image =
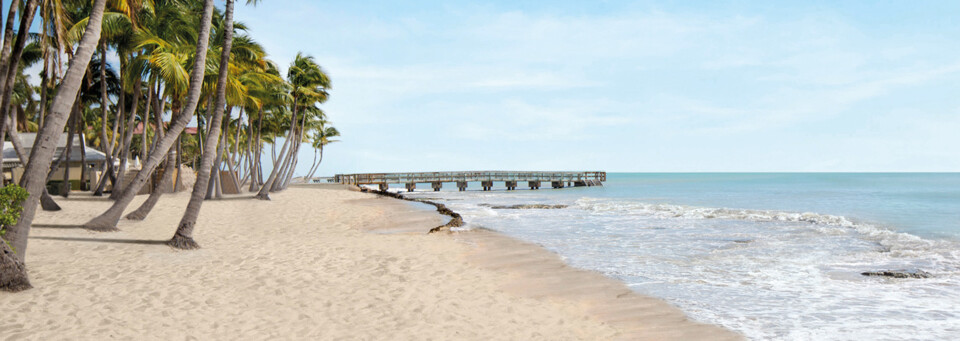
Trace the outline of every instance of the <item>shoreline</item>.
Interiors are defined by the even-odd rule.
[[[731,340],[742,339],[741,335],[722,327],[691,320],[683,311],[661,299],[636,293],[622,282],[594,271],[572,267],[561,259],[559,255],[538,245],[515,238],[493,230],[481,229],[452,232],[449,227],[459,227],[464,224],[461,215],[451,210],[442,204],[422,199],[408,198],[399,193],[361,189],[365,193],[371,193],[411,203],[424,203],[436,207],[438,214],[450,216],[451,222],[429,230],[428,234],[445,232],[459,242],[470,245],[474,248],[466,257],[475,266],[510,276],[510,281],[503,284],[503,289],[514,294],[540,299],[565,301],[586,307],[586,312],[593,317],[613,326],[622,333],[617,339],[670,340]]]
[[[203,249],[179,252],[157,242],[169,238],[189,196],[182,193],[165,195],[148,218],[141,222],[121,221],[119,233],[95,233],[70,226],[100,212],[110,202],[78,195],[61,201],[64,211],[39,214],[26,259],[35,288],[21,293],[0,293],[0,309],[11,313],[0,325],[8,339],[90,338],[141,339],[197,338],[202,339],[272,338],[302,339],[331,338],[364,339],[723,339],[741,339],[739,335],[719,327],[691,322],[681,311],[661,301],[635,294],[621,283],[598,274],[570,268],[555,255],[539,247],[488,232],[427,234],[426,229],[448,222],[442,216],[410,204],[335,187],[292,186],[269,201],[236,198],[205,203],[195,236]],[[140,196],[130,207],[136,207],[146,196]]]

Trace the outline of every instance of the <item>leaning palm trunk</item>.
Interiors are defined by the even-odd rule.
[[[20,7],[20,0],[15,0],[11,2],[4,30],[2,49],[0,47],[0,94],[6,91],[6,85],[7,73],[11,55],[11,51],[14,40],[14,25],[17,12]]]
[[[72,189],[69,181],[70,169],[70,159],[72,152],[73,141],[76,134],[78,123],[77,124],[79,114],[75,114],[68,122],[69,131],[67,139],[67,143],[62,153],[65,155],[66,161],[66,167],[64,167],[63,177],[63,181],[61,185],[60,195],[67,199],[69,193]]]
[[[116,226],[124,210],[134,198],[136,194],[146,182],[147,178],[155,169],[168,151],[176,141],[181,133],[192,118],[200,97],[210,33],[211,21],[214,8],[213,0],[205,0],[194,64],[192,69],[185,107],[171,124],[167,133],[154,147],[154,151],[145,162],[142,169],[124,191],[120,198],[106,211],[83,225],[88,229],[102,231],[116,230]]]
[[[261,200],[270,200],[269,193],[272,189],[273,185],[276,180],[282,166],[275,161],[273,169],[255,197]],[[281,149],[279,162],[286,162],[288,149],[293,135],[293,128],[292,126]],[[295,122],[297,114],[296,105],[293,111],[293,121]]]
[[[171,150],[168,154],[166,162],[159,181],[155,181],[151,192],[147,200],[146,200],[133,212],[129,213],[126,217],[127,219],[140,221],[145,219],[155,206],[166,189],[170,184],[172,176],[171,176],[176,164],[176,158]]]
[[[11,247],[1,241],[0,245],[0,289],[14,291],[31,288],[24,263],[29,233],[39,202],[38,193],[42,193],[56,147],[76,98],[84,75],[100,36],[102,21],[106,0],[95,0],[88,21],[85,31],[60,85],[59,90],[53,100],[50,112],[41,128],[32,150],[20,184],[30,194],[23,204],[20,220],[14,225],[8,228],[4,237]]]
[[[268,192],[277,191],[279,182],[283,181],[283,176],[284,172],[291,160],[292,156],[292,149],[296,146],[290,142],[297,137],[296,130],[299,108],[297,104],[299,98],[295,95],[293,99],[293,107],[290,128],[286,139],[280,153],[280,164],[274,163],[274,169],[256,197],[262,200],[269,200]]]
[[[258,169],[259,155],[252,155],[257,149],[259,142],[259,129],[256,135],[254,133],[252,120],[250,120],[249,127],[247,151],[248,153],[248,159],[250,171],[250,185],[248,189],[249,192],[253,192],[259,190],[258,175]],[[262,115],[262,107],[258,110],[261,117]]]
[[[28,162],[27,157],[24,153],[21,141],[17,130],[11,126],[16,124],[8,124],[8,130],[11,142],[18,157],[21,163],[25,165]],[[59,211],[62,209],[50,195],[45,186],[42,193],[40,201],[41,207],[44,211]]]
[[[13,28],[17,11],[19,8],[19,0],[13,0],[10,5],[4,30],[3,43],[2,49],[0,49],[0,65],[6,65],[9,57],[13,40],[14,29]],[[3,68],[0,72],[3,80],[6,76],[1,73],[7,69]]]
[[[143,127],[141,138],[140,159],[142,164],[146,159],[147,154],[149,146],[148,135],[149,118],[151,113],[155,99],[154,96],[156,92],[153,83],[148,84],[148,90],[147,101],[145,107],[145,112],[143,117],[141,120],[141,124]]]
[[[214,193],[215,199],[222,199],[223,194],[222,187],[221,171],[222,167],[223,156],[228,140],[230,116],[231,116],[232,108],[225,110],[225,113],[221,113],[221,122],[220,126],[210,128],[214,131],[212,128],[222,128],[222,143],[218,143],[216,154],[213,164],[214,170],[213,169],[215,179]],[[219,110],[223,111],[225,109],[219,108],[215,108],[214,111]],[[217,105],[223,104],[225,103],[217,103]],[[226,114],[226,118],[222,116]],[[226,124],[222,124],[225,120]]]
[[[322,161],[323,157],[323,147],[321,144],[321,146],[315,153],[315,160],[317,156],[319,153],[319,159],[315,161],[310,170],[307,177],[309,179],[313,178],[319,167]]]
[[[0,65],[4,70],[0,72],[2,85],[0,88],[0,112],[0,136],[3,136],[6,127],[7,113],[10,108],[13,90],[13,86],[18,72],[19,63],[25,46],[30,25],[31,25],[39,0],[28,0],[24,7],[23,14],[21,18],[15,44],[10,52],[8,60],[4,60],[4,64]],[[4,47],[6,49],[6,41]]]
[[[134,95],[132,103],[132,109],[129,115],[125,129],[124,139],[120,159],[120,164],[117,177],[117,180],[112,189],[110,199],[116,200],[122,192],[123,180],[125,176],[131,146],[133,138],[133,131],[141,93],[140,87],[142,83],[142,79],[138,77],[135,81],[134,86]]]
[[[291,151],[291,159],[283,177],[281,178],[283,181],[279,183],[275,191],[283,190],[286,189],[294,174],[299,158],[299,151],[302,144],[302,138],[303,130],[306,120],[306,115],[303,115],[301,124],[297,129],[295,143]]]
[[[100,149],[106,156],[106,161],[101,168],[103,175],[98,182],[97,187],[94,193],[95,196],[102,196],[102,189],[106,181],[107,175],[112,169],[112,144],[107,142],[109,142],[107,134],[108,130],[108,103],[107,94],[106,71],[106,39],[101,39],[100,55],[101,65],[99,74],[101,85],[100,89],[101,95],[101,128]]]
[[[42,126],[43,122],[46,112],[48,92],[49,54],[47,53],[45,47],[44,52],[43,61],[44,65],[41,76],[41,90],[39,106],[38,121],[38,126]]]
[[[192,191],[190,200],[174,235],[167,244],[177,249],[195,249],[200,247],[194,240],[192,235],[204,198],[204,193],[207,187],[207,182],[213,166],[214,153],[219,143],[219,136],[217,132],[222,124],[225,102],[225,94],[229,63],[229,58],[232,46],[234,0],[226,0],[225,16],[224,43],[220,63],[219,76],[216,90],[217,94],[211,125],[205,143],[198,175]]]
[[[84,179],[87,179],[87,167],[84,166],[87,164],[86,153],[86,141],[83,135],[81,130],[81,136],[79,139],[79,149],[81,160],[80,165],[81,163],[80,172],[81,172],[80,179],[80,183],[81,189],[84,188]],[[82,129],[82,127],[85,127],[84,121],[81,120],[77,123],[81,125],[77,129]],[[82,119],[82,115],[80,118]]]

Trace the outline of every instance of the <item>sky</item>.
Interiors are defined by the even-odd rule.
[[[236,8],[236,19],[249,25],[251,34],[285,70],[298,52],[314,56],[332,78],[331,97],[322,107],[343,137],[327,146],[318,175],[361,172],[484,170],[602,170],[610,172],[960,171],[960,19],[960,2],[850,1],[751,2],[643,1],[454,1],[350,1],[272,0]],[[298,171],[305,173],[313,154],[305,145]]]

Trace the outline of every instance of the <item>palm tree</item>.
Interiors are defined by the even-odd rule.
[[[58,142],[69,114],[72,108],[82,80],[100,37],[102,21],[106,0],[95,0],[86,29],[66,72],[51,106],[51,111],[42,126],[32,150],[20,184],[30,193],[40,193],[46,184],[46,178]],[[13,226],[8,228],[5,238],[10,244],[0,242],[0,289],[14,291],[24,290],[31,287],[29,282],[24,264],[29,231],[39,202],[39,195],[31,194],[23,204],[23,209],[20,220]]]
[[[311,145],[315,151],[314,160],[307,175],[308,179],[313,177],[323,159],[323,149],[327,144],[340,141],[331,139],[331,138],[340,136],[339,132],[335,127],[329,126],[324,126],[327,122],[323,120],[319,120],[319,125],[311,137],[312,142]]]
[[[331,83],[329,78],[319,65],[314,61],[313,57],[298,53],[288,72],[287,77],[291,87],[292,105],[292,113],[288,133],[280,153],[281,157],[279,164],[275,164],[273,170],[256,197],[262,200],[269,200],[268,192],[282,189],[281,184],[289,179],[283,176],[288,173],[292,175],[291,165],[295,168],[295,163],[294,159],[300,143],[298,115],[302,106],[312,107],[315,103],[323,101],[327,98],[326,89],[330,88]],[[298,141],[291,145],[291,140]],[[281,177],[278,183],[277,178]]]
[[[213,165],[215,150],[220,141],[218,134],[222,121],[226,99],[226,91],[233,32],[233,14],[234,0],[226,0],[224,19],[224,37],[219,70],[219,78],[217,83],[215,104],[212,115],[209,130],[205,142],[200,166],[195,184],[191,194],[191,198],[174,235],[166,244],[177,249],[195,249],[200,247],[194,240],[192,234],[202,205],[209,181],[211,169]]]
[[[4,136],[6,125],[7,117],[11,103],[11,99],[13,92],[14,83],[19,72],[19,63],[28,38],[28,32],[34,16],[39,0],[28,0],[24,7],[19,26],[15,44],[7,57],[4,50],[3,63],[0,67],[0,92],[0,128],[0,139]],[[6,48],[6,41],[3,46]]]
[[[84,224],[85,228],[97,231],[105,231],[116,230],[116,226],[123,211],[133,199],[136,194],[145,183],[149,175],[156,169],[164,155],[173,145],[192,118],[200,97],[210,33],[211,22],[214,8],[213,0],[204,0],[203,9],[198,35],[196,52],[193,66],[191,70],[189,87],[186,98],[186,105],[180,113],[171,122],[170,126],[165,134],[154,147],[155,152],[145,161],[141,170],[109,209],[97,217]]]
[[[229,28],[225,25],[225,18],[216,15],[212,24],[214,28],[211,35],[212,42],[211,47],[208,51],[208,59],[213,51],[223,51],[227,37],[224,33],[226,29],[230,30],[231,46],[229,53],[229,60],[224,66],[235,76],[228,75],[225,85],[225,96],[228,103],[236,103],[246,96],[246,85],[243,79],[237,78],[235,75],[239,69],[262,68],[264,52],[261,46],[245,35],[241,35],[236,39],[232,39],[234,28],[245,29],[244,25],[240,24],[233,27],[231,18]],[[125,217],[134,220],[140,220],[145,219],[159,199],[163,192],[155,189],[143,204]],[[180,164],[171,158],[164,168],[164,176],[158,187],[166,187],[171,179],[166,175],[173,171],[173,164]],[[214,63],[208,62],[205,72],[206,78],[210,75],[217,75],[221,72],[212,72],[213,66],[220,68],[220,62]],[[223,153],[224,143],[218,148],[214,169],[218,169],[219,160]],[[211,84],[219,81],[211,78],[209,82],[205,81],[203,89],[207,90]],[[223,125],[225,137],[229,125]],[[208,107],[207,111],[208,117],[212,109]],[[229,123],[229,110],[226,117]],[[212,132],[215,136],[220,130]],[[208,91],[201,90],[201,95]],[[210,121],[209,117],[203,121]]]

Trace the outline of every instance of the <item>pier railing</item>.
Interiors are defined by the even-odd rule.
[[[443,182],[456,182],[461,189],[466,189],[466,182],[482,182],[485,190],[492,186],[492,182],[505,182],[508,189],[516,188],[518,182],[528,182],[531,188],[539,188],[539,182],[551,182],[556,187],[563,187],[564,183],[574,186],[595,186],[606,180],[606,172],[600,171],[566,172],[532,171],[464,171],[460,172],[421,172],[399,173],[374,173],[336,174],[333,181],[344,184],[359,185],[379,184],[382,189],[391,184],[406,184],[408,189],[415,188],[417,183],[430,183],[437,191]]]

